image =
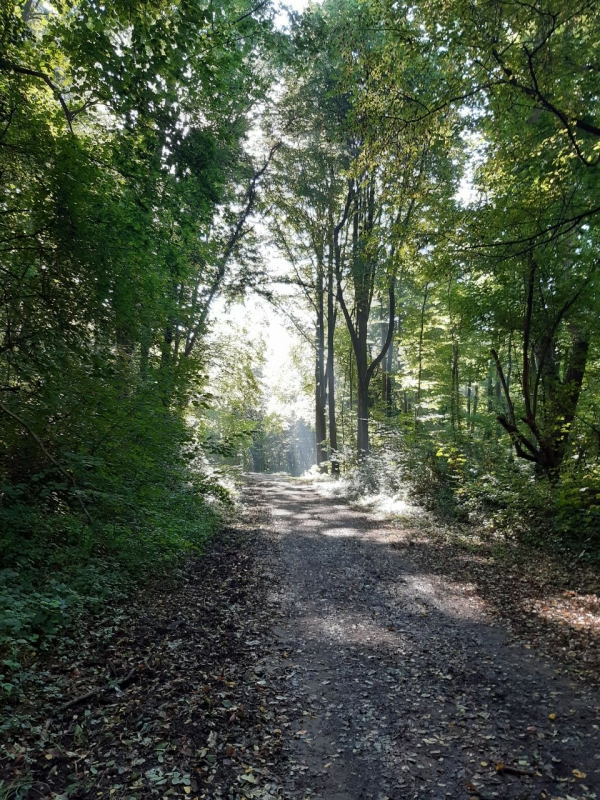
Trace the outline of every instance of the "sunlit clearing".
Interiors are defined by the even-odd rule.
[[[233,326],[242,330],[249,336],[256,338],[264,346],[260,375],[265,385],[265,404],[268,413],[294,412],[299,416],[306,416],[312,420],[311,398],[302,391],[302,377],[294,360],[295,352],[300,345],[300,336],[294,332],[292,323],[287,320],[284,314],[265,300],[253,296],[244,303],[238,303],[228,306],[223,302],[215,304],[214,318],[214,329],[216,334]]]
[[[384,493],[380,493],[375,495],[361,497],[356,502],[357,505],[373,512],[380,518],[387,518],[396,516],[403,517],[421,516],[425,513],[423,509],[412,504],[398,495],[388,495]]]
[[[374,514],[380,519],[384,519],[422,517],[426,512],[421,508],[411,503],[404,493],[390,494],[383,492],[376,494],[369,494],[359,493],[359,489],[364,489],[356,484],[356,480],[342,478],[338,480],[333,480],[327,476],[316,477],[315,488],[321,496],[331,499],[337,498],[353,501],[356,506]]]

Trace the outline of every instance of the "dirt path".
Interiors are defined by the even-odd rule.
[[[285,676],[277,665],[271,670],[270,681],[286,682],[295,704],[285,726],[289,761],[284,796],[328,800],[404,800],[408,798],[565,798],[595,798],[600,796],[600,694],[562,676],[559,667],[522,645],[511,643],[501,626],[491,620],[471,587],[441,578],[424,569],[420,552],[399,532],[367,515],[319,496],[311,486],[284,478],[253,477],[254,492],[271,511],[274,547],[269,569],[279,575],[279,586],[270,599],[282,602],[283,618],[275,630],[288,661]]]
[[[494,798],[569,800],[600,797],[600,694],[526,642],[520,644],[487,614],[488,606],[461,574],[461,551],[446,543],[442,548],[420,528],[407,531],[319,495],[315,486],[286,478],[252,476],[247,487],[247,507],[235,526],[214,539],[204,555],[188,559],[169,579],[153,582],[121,608],[110,609],[30,665],[24,691],[0,712],[0,800],[386,800],[490,800]]]

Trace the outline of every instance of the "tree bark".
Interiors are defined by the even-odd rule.
[[[370,445],[368,423],[369,418],[368,399],[368,383],[364,380],[359,380],[357,392],[357,447],[359,459],[363,458],[368,454]]]
[[[321,472],[326,472],[326,463],[328,459],[326,441],[327,437],[326,422],[326,395],[325,352],[324,317],[324,301],[323,266],[320,262],[317,271],[316,304],[317,310],[315,369],[315,427],[317,464]]]
[[[472,408],[470,422],[470,432],[473,433],[475,426],[475,419],[477,412],[478,403],[479,397],[479,386],[480,385],[476,384],[474,390],[472,404]]]
[[[421,307],[420,328],[418,350],[418,366],[417,387],[415,407],[415,424],[417,423],[420,409],[422,375],[423,348],[425,311],[429,289],[429,284],[427,283],[424,289],[422,306]]]
[[[334,301],[334,264],[333,241],[330,240],[329,251],[327,292],[327,389],[329,425],[329,439],[332,476],[339,476],[339,466],[336,417],[335,410],[335,375],[334,352],[334,339],[336,320],[336,313]]]
[[[589,348],[589,335],[587,331],[582,331],[574,327],[571,331],[571,350],[563,378],[560,395],[561,403],[557,411],[554,434],[554,448],[558,465],[562,464],[567,448],[571,427],[575,417],[587,364]]]
[[[540,472],[550,476],[558,474],[565,457],[572,424],[575,418],[587,363],[589,347],[589,333],[573,327],[571,331],[571,349],[561,382],[550,352],[555,347],[553,342],[544,344],[545,355],[537,364],[538,374],[533,382],[530,374],[531,362],[528,349],[523,348],[524,364],[522,386],[526,411],[522,421],[530,431],[528,437],[519,429],[514,406],[500,360],[495,350],[491,351],[495,362],[508,409],[507,413],[498,415],[498,420],[510,436],[517,456],[535,463]],[[544,424],[538,421],[537,391],[531,394],[532,382],[537,387],[541,379],[547,392],[548,398],[546,406]],[[529,346],[530,318],[526,315],[524,341]]]
[[[388,416],[391,416],[393,404],[392,389],[392,370],[394,342],[392,341],[382,362],[381,385],[381,395],[382,403]],[[381,347],[384,348],[386,328],[382,324],[381,335]]]
[[[372,184],[364,190],[360,190],[362,194],[356,193],[352,179],[349,183],[346,203],[342,219],[334,229],[334,250],[337,286],[337,298],[349,332],[355,357],[357,376],[357,397],[358,405],[357,428],[357,450],[359,459],[363,458],[369,453],[368,406],[368,392],[372,375],[383,359],[392,341],[395,323],[395,276],[391,279],[389,287],[389,319],[385,342],[378,356],[369,363],[368,340],[368,326],[375,275],[375,265],[369,256],[363,253],[360,244],[360,230],[359,221],[362,217],[364,230],[371,231],[375,223],[374,212],[374,188]],[[352,221],[352,261],[351,270],[354,286],[354,298],[356,310],[356,323],[354,322],[346,304],[342,287],[342,260],[339,234],[348,219],[351,207],[353,208]]]
[[[454,341],[452,350],[453,354],[452,365],[452,406],[453,410],[452,417],[452,427],[460,430],[461,421],[460,414],[460,389],[459,366],[459,352],[458,343]]]

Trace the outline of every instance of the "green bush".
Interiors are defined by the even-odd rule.
[[[398,429],[379,424],[374,437],[375,446],[368,458],[351,470],[348,479],[351,494],[382,493],[392,495],[408,488],[418,502],[440,517],[468,524],[478,535],[500,536],[506,539],[517,539],[530,545],[565,553],[590,561],[600,561],[600,471],[568,461],[561,475],[552,479],[536,474],[532,465],[514,458],[505,441],[485,434],[479,439],[452,434],[440,427]]]
[[[171,569],[186,553],[200,552],[206,541],[219,528],[233,501],[217,475],[212,474],[182,417],[165,418],[164,409],[147,409],[89,459],[82,450],[61,459],[77,480],[77,489],[57,480],[56,470],[37,471],[19,484],[0,485],[0,672],[0,694],[16,698],[24,678],[23,665],[44,649],[70,634],[89,615],[119,604],[141,581]],[[83,513],[77,497],[83,501],[92,522]]]

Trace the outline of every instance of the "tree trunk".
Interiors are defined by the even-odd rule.
[[[494,377],[493,372],[494,368],[491,358],[488,364],[487,387],[487,410],[489,414],[494,410]]]
[[[339,467],[337,433],[337,427],[335,409],[334,338],[336,319],[334,300],[334,269],[333,240],[330,244],[328,271],[327,302],[327,393],[329,422],[329,440],[332,475],[337,477],[339,473]]]
[[[390,313],[385,344],[378,356],[369,363],[368,340],[368,326],[375,275],[375,264],[372,258],[363,252],[360,241],[361,231],[359,220],[362,220],[362,233],[372,231],[374,223],[374,187],[372,183],[360,197],[351,179],[348,188],[348,192],[343,217],[334,230],[334,252],[338,302],[342,310],[352,343],[356,362],[358,397],[357,438],[358,459],[364,458],[369,451],[368,416],[368,392],[370,381],[375,370],[384,358],[393,337],[395,318],[395,277],[392,278],[389,288],[389,305]],[[353,281],[356,324],[353,320],[345,301],[342,286],[342,258],[339,240],[339,234],[348,219],[351,206],[353,206],[352,225],[352,261],[350,270]]]
[[[422,374],[423,352],[424,330],[425,312],[429,288],[429,284],[427,283],[424,289],[423,300],[421,308],[420,325],[418,352],[418,365],[417,388],[415,403],[415,426],[418,421],[420,407]]]
[[[317,280],[317,315],[316,338],[315,371],[315,427],[317,462],[320,471],[324,473],[327,469],[326,463],[328,458],[326,441],[327,437],[326,422],[326,394],[325,353],[324,318],[324,301],[323,270],[321,264],[318,271]]]
[[[477,411],[479,395],[479,386],[480,385],[476,384],[474,390],[472,408],[470,423],[470,432],[473,433],[475,425],[475,418]]]
[[[393,404],[392,391],[392,381],[393,345],[393,339],[382,362],[382,371],[381,398],[387,415],[391,417]],[[382,324],[381,335],[381,347],[384,348],[387,326]]]
[[[369,440],[368,419],[369,415],[368,402],[369,379],[367,375],[368,369],[368,312],[363,305],[357,309],[356,334],[354,342],[357,382],[357,450],[359,459],[364,458],[369,452]]]
[[[349,366],[349,410],[351,411],[354,405],[353,388],[353,354],[351,349],[348,354]]]
[[[458,345],[455,341],[453,345],[452,376],[452,384],[453,394],[452,401],[453,405],[452,426],[460,430],[461,421],[460,416],[460,390],[459,367],[459,350]]]
[[[530,373],[533,361],[529,354],[530,315],[526,319],[523,353],[523,377],[521,383],[526,415],[520,419],[529,429],[530,435],[525,435],[519,428],[514,406],[498,354],[492,350],[508,409],[507,413],[498,415],[498,420],[510,436],[517,456],[534,463],[541,474],[557,477],[565,456],[572,424],[575,418],[587,363],[589,346],[589,334],[572,327],[571,334],[571,349],[561,382],[553,352],[554,344],[553,337],[548,337],[536,361],[538,374],[534,377]],[[539,422],[538,405],[538,387],[542,382],[546,395],[543,424]],[[558,326],[554,323],[553,334]]]
[[[357,395],[358,416],[357,423],[357,447],[359,459],[363,458],[368,454],[370,445],[369,440],[368,418],[369,414],[368,407],[368,383],[364,381],[359,381]]]
[[[554,449],[558,466],[562,464],[567,448],[571,427],[575,417],[587,364],[589,348],[589,333],[573,328],[571,332],[571,350],[564,374],[560,394],[560,401],[556,416],[554,430]]]

